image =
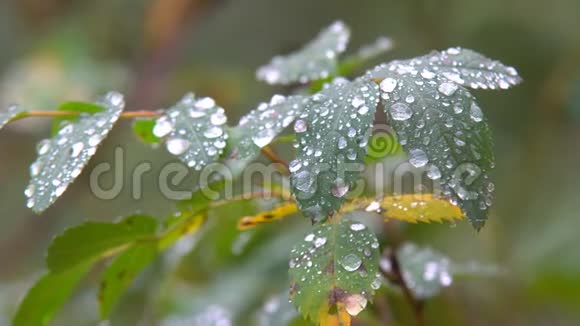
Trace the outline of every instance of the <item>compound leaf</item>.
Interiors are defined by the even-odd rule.
[[[157,227],[157,222],[153,217],[138,215],[135,215],[124,218],[121,222],[116,223],[88,222],[69,229],[59,236],[56,237],[50,245],[46,259],[47,266],[51,272],[59,272],[87,262],[93,262],[100,258],[106,257],[126,248],[133,242],[141,238],[154,235]]]
[[[304,112],[294,124],[294,129],[297,134],[297,158],[289,164],[292,190],[297,200],[299,207],[304,214],[316,221],[323,220],[330,214],[339,209],[351,185],[358,177],[362,170],[369,136],[379,98],[378,86],[370,80],[359,79],[353,82],[342,80],[336,80],[322,91],[309,98]]]
[[[168,152],[176,156],[187,165],[196,170],[200,170],[205,166],[216,161],[224,150],[228,136],[225,129],[225,124],[227,120],[224,109],[216,105],[215,101],[208,97],[196,99],[193,93],[188,93],[178,103],[166,111],[164,115],[156,121],[153,131],[153,135],[159,138],[163,138]]]
[[[51,272],[42,277],[27,293],[25,297],[21,303],[13,321],[13,326],[38,326],[47,324],[66,301],[70,297],[76,286],[91,268],[91,263],[85,263],[57,273]]]
[[[491,132],[480,108],[467,89],[442,77],[435,75],[425,75],[414,67],[393,62],[394,68],[378,69],[372,72],[373,78],[381,77],[380,86],[389,123],[397,133],[398,140],[408,154],[410,164],[415,168],[425,169],[427,177],[433,181],[435,189],[440,189],[443,197],[449,198],[463,210],[475,228],[480,229],[486,221],[488,210],[492,203],[494,186],[488,175],[494,164]]]
[[[400,266],[403,278],[405,282],[416,298],[421,299],[427,299],[437,295],[443,287],[449,286],[453,283],[452,272],[452,265],[449,258],[429,248],[419,248],[413,244],[405,244],[398,249],[396,253]]]
[[[41,213],[57,200],[80,173],[96,151],[97,147],[110,131],[122,112],[124,105],[123,95],[115,92],[110,92],[104,97],[98,101],[96,105],[106,107],[104,111],[89,115],[83,115],[75,122],[62,127],[58,133],[51,139],[42,140],[37,147],[38,158],[30,167],[31,180],[25,192],[28,199],[27,206],[37,213]]]
[[[337,21],[325,29],[313,40],[300,50],[285,56],[275,56],[269,64],[259,68],[256,73],[257,78],[271,84],[287,84],[299,82],[303,84],[313,80],[323,79],[335,74],[337,69],[337,56],[341,53],[345,51],[350,35],[350,31],[346,25],[341,21]]]
[[[126,250],[114,259],[104,272],[101,280],[98,297],[100,308],[100,314],[102,319],[106,319],[109,315],[122,294],[126,290],[141,271],[154,260],[158,252],[156,242],[145,242],[137,244]]]
[[[4,112],[0,112],[0,129],[1,129],[9,122],[16,117],[25,112],[25,110],[19,106],[15,105],[10,105],[12,106],[9,106],[8,110]]]
[[[381,280],[378,267],[379,253],[379,244],[374,234],[368,230],[366,226],[357,222],[342,220],[318,225],[299,243],[292,249],[290,263],[291,290],[290,297],[305,318],[310,318],[317,324],[325,324],[332,320],[341,322],[345,325],[350,325],[350,316],[355,316],[364,309],[376,289],[380,288]]]

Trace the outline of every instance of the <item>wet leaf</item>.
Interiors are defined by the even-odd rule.
[[[317,324],[325,324],[339,321],[346,325],[350,325],[350,316],[355,316],[366,307],[374,292],[380,285],[380,277],[378,265],[379,255],[379,244],[374,234],[364,225],[358,222],[344,220],[340,222],[333,221],[329,223],[316,225],[312,231],[306,235],[302,241],[294,247],[291,253],[290,266],[291,290],[290,297],[305,318],[310,318]]]
[[[234,144],[237,148],[232,151],[233,158],[240,160],[247,160],[253,158],[259,153],[260,149],[268,145],[288,126],[294,121],[296,117],[302,113],[304,109],[304,97],[298,96],[285,97],[280,95],[274,95],[268,103],[260,103],[257,108],[241,118],[239,124],[235,128],[237,133],[242,135],[237,143]]]
[[[106,107],[106,110],[92,115],[81,116],[78,121],[69,124],[61,128],[57,135],[50,139],[41,140],[37,147],[38,158],[30,167],[31,180],[25,192],[28,199],[27,206],[37,213],[41,213],[57,200],[80,173],[96,151],[97,147],[110,131],[122,112],[124,105],[123,95],[115,92],[111,92],[97,102],[97,105]]]
[[[343,80],[336,80],[324,90],[314,95],[308,100],[305,111],[294,124],[294,129],[297,134],[296,139],[298,146],[296,159],[289,164],[292,190],[297,200],[299,207],[304,214],[316,221],[324,220],[328,215],[338,210],[343,202],[353,182],[357,180],[362,169],[372,123],[378,102],[378,86],[371,81],[361,80],[350,82]]]
[[[410,166],[425,172],[427,177],[433,181],[435,189],[440,189],[441,196],[449,198],[461,208],[475,228],[480,229],[486,221],[489,208],[492,203],[494,186],[488,175],[494,165],[491,133],[482,111],[469,91],[463,87],[435,74],[426,74],[409,65],[394,63],[392,69],[378,68],[371,73],[375,78],[380,76],[381,95],[390,124],[397,133],[398,139],[408,155]]]
[[[228,136],[225,127],[227,120],[224,109],[216,105],[215,101],[208,97],[196,99],[193,93],[188,93],[178,103],[166,111],[164,115],[156,121],[153,131],[153,135],[159,138],[163,138],[168,152],[176,156],[190,167],[199,170],[211,163],[215,162],[224,150]]]
[[[156,242],[145,242],[137,244],[126,250],[114,259],[104,272],[102,277],[98,296],[100,307],[100,314],[102,319],[107,319],[115,305],[123,293],[131,284],[141,271],[155,259],[158,252]]]
[[[156,119],[135,119],[132,125],[133,132],[136,137],[143,142],[147,144],[157,144],[161,142],[160,138],[154,135],[153,130],[156,123]]]
[[[23,113],[25,110],[19,106],[15,105],[11,105],[6,111],[0,112],[0,129],[1,129],[8,123],[13,119]]]
[[[159,238],[159,246],[160,250],[165,249],[173,244],[183,237],[195,233],[203,224],[206,219],[206,213],[188,212],[183,212],[182,214],[173,220],[162,233]]]
[[[59,272],[87,262],[93,262],[97,260],[114,254],[121,250],[125,249],[135,241],[141,238],[154,235],[157,225],[156,220],[151,217],[138,215],[134,215],[125,218],[118,223],[88,222],[69,229],[54,239],[49,248],[46,260],[47,267],[53,272]]]
[[[47,324],[53,317],[71,295],[75,287],[91,268],[91,263],[85,263],[57,273],[51,272],[45,275],[29,290],[21,303],[13,321],[14,326],[38,326]]]
[[[259,68],[256,73],[257,78],[271,84],[287,84],[299,82],[303,84],[314,80],[326,78],[336,73],[337,65],[337,56],[345,51],[350,36],[350,32],[347,26],[341,21],[337,21],[327,28],[322,31],[317,37],[300,50],[285,56],[275,56],[269,64]]]
[[[65,102],[59,106],[58,111],[64,111],[68,112],[81,113],[92,114],[104,111],[105,107],[94,103],[90,103],[74,101],[69,102]],[[52,136],[57,136],[58,132],[62,127],[66,126],[67,122],[72,122],[77,121],[81,116],[72,116],[70,117],[58,117],[53,120],[52,129]]]
[[[443,255],[429,248],[419,248],[413,244],[405,244],[398,249],[397,254],[402,274],[406,284],[417,299],[427,299],[438,295],[443,287],[447,287],[451,285],[453,281],[452,274],[452,265],[449,259]]]
[[[401,72],[408,70],[412,70],[417,72],[425,78],[433,77],[437,75],[447,80],[462,86],[475,89],[507,89],[521,82],[521,78],[513,67],[503,65],[498,61],[492,60],[472,50],[457,47],[441,51],[436,51],[424,56],[408,60],[395,61],[387,65],[383,65],[382,69]]]

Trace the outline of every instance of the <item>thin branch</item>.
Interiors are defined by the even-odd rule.
[[[262,154],[268,158],[268,159],[274,163],[280,164],[284,168],[278,169],[286,175],[289,175],[289,167],[287,162],[281,158],[279,156],[272,148],[268,147],[265,147],[261,149]]]
[[[30,117],[42,117],[51,118],[64,117],[73,118],[81,115],[81,112],[67,111],[26,111],[19,114],[13,119],[10,121],[14,121]],[[153,118],[161,116],[161,112],[157,111],[129,111],[121,113],[120,118],[142,118],[140,117],[149,118]]]

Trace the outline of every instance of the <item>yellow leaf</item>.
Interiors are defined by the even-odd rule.
[[[345,303],[341,302],[336,302],[336,311],[330,313],[328,304],[324,304],[321,309],[318,318],[318,324],[321,326],[351,326],[351,316],[347,312],[345,308]]]
[[[243,230],[249,229],[261,224],[279,220],[287,216],[297,213],[298,211],[296,204],[292,202],[287,202],[269,211],[261,212],[253,216],[248,216],[244,217],[239,221],[238,225],[238,229]]]
[[[363,209],[370,212],[376,212],[388,219],[394,219],[414,223],[422,222],[424,223],[448,221],[461,220],[465,218],[460,208],[449,201],[445,199],[437,197],[431,194],[408,194],[404,195],[390,196],[385,197],[381,200],[363,199],[356,200],[346,205],[342,211],[347,212],[359,209]]]
[[[159,248],[162,250],[174,244],[178,240],[182,237],[191,234],[195,232],[202,226],[205,219],[205,214],[194,214],[192,215],[183,215],[170,225],[164,233],[160,235],[159,240]]]

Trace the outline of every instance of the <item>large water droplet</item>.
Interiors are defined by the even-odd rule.
[[[357,294],[353,294],[355,295],[350,295],[346,297],[344,301],[345,303],[345,309],[349,315],[353,316],[357,316],[359,313],[365,309],[368,301],[364,296]]]
[[[189,148],[190,144],[188,140],[180,138],[172,138],[167,140],[166,147],[168,151],[169,152],[174,155],[180,155],[184,153]]]
[[[302,166],[302,164],[300,160],[294,160],[289,163],[289,171],[292,173],[298,171]]]
[[[338,198],[341,198],[345,196],[349,189],[349,186],[345,184],[343,180],[341,179],[337,179],[333,185],[331,189],[331,191],[332,195]]]
[[[266,146],[267,145],[273,140],[276,135],[275,131],[271,129],[264,129],[260,131],[257,134],[252,137],[252,141],[253,141],[255,145],[261,148]]]
[[[397,85],[397,81],[395,79],[391,78],[385,78],[379,85],[380,89],[384,92],[391,92],[395,89]]]
[[[403,121],[408,119],[412,116],[412,112],[408,105],[404,103],[399,102],[394,104],[393,104],[390,111],[391,115],[394,120]]]
[[[452,95],[457,91],[458,87],[455,83],[447,82],[443,82],[445,83],[441,83],[438,88],[439,92],[447,96],[451,96]]]
[[[215,102],[213,99],[208,97],[204,97],[196,101],[195,106],[200,109],[209,109],[215,106]]]
[[[350,272],[355,271],[361,266],[362,262],[361,258],[358,255],[351,253],[341,258],[340,262],[342,266],[345,270]]]
[[[311,172],[305,170],[298,173],[294,175],[293,180],[294,186],[299,190],[305,192],[310,192],[311,189],[314,183],[315,179]]]
[[[426,154],[423,150],[419,149],[411,149],[409,153],[409,162],[416,168],[425,166],[428,162],[428,158]]]
[[[37,151],[38,155],[42,155],[46,154],[49,150],[51,145],[50,140],[46,139],[44,139],[37,144]]]
[[[481,122],[483,119],[483,113],[480,107],[474,102],[472,102],[470,109],[470,116],[473,121],[477,122]]]
[[[361,231],[367,228],[366,227],[364,224],[360,223],[355,223],[350,225],[350,229],[354,231]]]
[[[153,129],[153,133],[156,137],[161,138],[167,135],[172,131],[173,127],[171,123],[165,118],[161,118],[156,121],[156,122]]]
[[[353,107],[358,108],[365,104],[365,101],[359,97],[354,97],[351,102],[351,103]]]
[[[305,132],[307,129],[307,123],[303,120],[297,120],[294,125],[294,128],[295,132],[300,133]]]
[[[70,151],[70,156],[74,158],[79,156],[84,147],[84,145],[82,142],[78,142],[74,144],[73,144]]]
[[[427,173],[427,177],[431,179],[432,180],[436,180],[441,178],[441,173],[438,167],[434,165],[431,165],[428,170]]]
[[[203,135],[207,138],[216,138],[222,135],[223,135],[223,129],[219,127],[210,127],[210,128],[204,131]]]

